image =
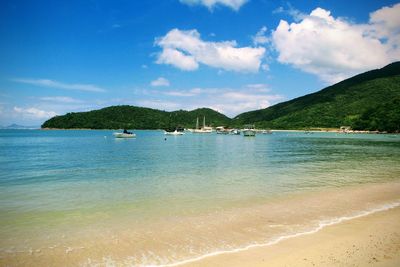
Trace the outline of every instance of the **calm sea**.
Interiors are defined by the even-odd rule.
[[[114,139],[113,131],[59,130],[52,131],[34,130],[0,130],[0,252],[3,264],[21,257],[17,265],[27,265],[44,259],[66,260],[71,256],[71,263],[88,264],[107,260],[121,264],[170,264],[223,249],[227,250],[264,241],[273,236],[293,230],[293,225],[280,230],[279,225],[287,225],[296,220],[311,224],[317,219],[327,218],[328,212],[338,217],[348,203],[342,203],[343,207],[334,211],[326,205],[318,206],[315,201],[305,200],[302,194],[323,192],[365,184],[380,184],[400,181],[400,135],[392,135],[279,132],[252,137],[210,134],[186,134],[182,136],[164,136],[163,131],[136,131],[136,139]],[[302,215],[293,210],[280,214],[287,201],[296,197],[313,204],[318,213]],[[248,221],[239,214],[259,214],[261,219]],[[266,217],[265,205],[269,205],[270,215]]]

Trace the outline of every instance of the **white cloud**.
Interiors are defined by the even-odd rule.
[[[13,81],[21,83],[30,84],[36,86],[55,88],[59,89],[74,90],[93,92],[105,92],[106,90],[95,85],[89,84],[68,84],[60,82],[47,79],[14,79]]]
[[[271,92],[266,84],[250,84],[238,89],[230,88],[195,88],[188,90],[157,91],[157,95],[162,95],[174,97],[173,100],[168,100],[165,102],[168,107],[174,109],[168,109],[171,110],[182,109],[189,110],[201,107],[209,107],[229,116],[234,116],[243,112],[258,109],[265,108],[284,99],[281,95],[268,93]],[[159,100],[153,103],[153,107],[157,107],[156,103],[160,106],[164,106],[163,101]],[[184,101],[176,99],[178,98],[184,98]]]
[[[384,7],[370,14],[370,22],[376,24],[382,24],[382,28],[386,29],[389,32],[395,32],[399,33],[400,19],[399,13],[400,9],[400,3],[398,3],[391,7]]]
[[[201,5],[205,6],[210,10],[211,10],[217,5],[223,5],[228,7],[236,11],[238,11],[242,5],[243,5],[248,1],[246,0],[180,0],[180,2],[185,4],[192,5]]]
[[[155,87],[164,86],[168,87],[170,84],[169,80],[165,79],[167,78],[160,77],[155,80],[151,81],[150,85]]]
[[[163,94],[170,96],[184,97],[188,97],[197,95],[198,94],[190,91],[184,91],[175,90],[171,91],[168,91]]]
[[[188,71],[198,69],[200,63],[215,68],[233,71],[244,72],[257,72],[260,67],[262,59],[265,53],[265,48],[259,47],[237,47],[236,41],[212,42],[207,42],[202,40],[197,30],[182,31],[178,29],[173,29],[164,36],[156,39],[155,44],[159,46],[163,49],[156,62],[159,64],[167,64],[172,65],[180,69]]]
[[[57,115],[57,113],[53,111],[46,111],[38,109],[34,107],[26,108],[14,107],[13,110],[15,112],[22,115],[24,117],[26,117],[34,119],[45,119],[53,117]]]
[[[43,97],[39,98],[40,100],[45,101],[51,102],[64,103],[80,103],[84,102],[78,99],[73,98],[65,96],[55,96],[53,97]]]
[[[261,84],[261,83],[259,84],[250,84],[246,85],[246,88],[248,88],[254,91],[261,92],[265,92],[263,93],[270,92],[270,90],[266,84]]]
[[[314,74],[324,81],[330,83],[334,83],[364,71],[381,67],[389,63],[400,59],[400,15],[400,3],[390,7],[385,7],[370,14],[370,21],[366,24],[356,24],[341,18],[334,18],[330,12],[321,8],[317,8],[299,22],[290,24],[282,19],[272,35],[272,43],[279,54],[278,62],[289,64],[306,72]]]
[[[253,38],[252,37],[254,45],[265,44],[269,42],[269,38],[266,35],[267,31],[267,27],[265,26],[263,26],[256,34]]]
[[[297,22],[303,19],[308,15],[296,9],[289,3],[287,3],[287,8],[285,8],[281,6],[276,9],[271,13],[276,14],[282,13],[287,14],[293,18],[293,20]]]

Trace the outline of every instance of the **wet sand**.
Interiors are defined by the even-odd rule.
[[[199,214],[165,218],[161,221],[149,221],[144,224],[135,223],[130,217],[112,217],[84,226],[77,224],[51,229],[42,228],[37,231],[21,232],[19,237],[15,232],[4,233],[0,245],[0,266],[104,266],[108,264],[118,266],[182,266],[184,262],[197,266],[363,266],[370,264],[388,264],[383,266],[400,266],[400,236],[400,182],[396,181],[388,183],[350,186],[345,188],[334,188],[308,193],[296,193],[272,199],[262,205],[248,206],[207,214]]]
[[[250,266],[254,267],[261,266],[394,266],[400,266],[400,206],[386,211],[379,212],[326,227],[316,233],[311,234],[284,240],[274,245],[250,249],[245,251],[229,254],[223,254],[206,258],[202,260],[181,266]]]

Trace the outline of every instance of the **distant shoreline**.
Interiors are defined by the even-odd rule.
[[[348,130],[344,131],[340,129],[336,128],[322,128],[318,129],[307,130],[297,129],[256,129],[257,132],[268,130],[272,132],[290,132],[317,133],[321,133],[325,132],[330,133],[353,134],[400,134],[400,133],[381,132],[377,131],[359,130]],[[124,130],[122,129],[102,129],[82,128],[38,128],[36,129],[48,131],[51,130],[96,130],[100,131],[107,130],[113,131],[111,130],[117,131]],[[138,130],[155,131],[164,131],[164,129],[128,129],[134,131]]]

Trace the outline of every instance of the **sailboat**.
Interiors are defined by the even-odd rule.
[[[212,131],[212,127],[206,127],[205,124],[205,115],[203,118],[203,127],[201,128],[199,128],[199,119],[197,116],[196,125],[196,129],[193,129],[192,132],[195,133],[211,133]]]

